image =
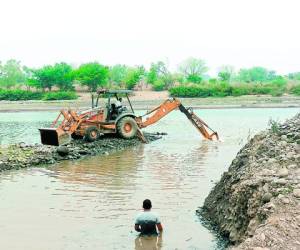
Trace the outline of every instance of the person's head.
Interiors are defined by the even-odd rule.
[[[151,201],[149,199],[145,199],[143,202],[143,208],[146,210],[150,210],[152,207]]]

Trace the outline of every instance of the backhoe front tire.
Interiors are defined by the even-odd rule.
[[[99,131],[97,127],[95,126],[90,126],[92,127],[88,127],[85,131],[85,135],[84,139],[89,142],[93,142],[97,140],[99,137]]]
[[[119,135],[125,139],[130,139],[136,136],[138,127],[136,122],[134,118],[127,116],[120,119],[117,124],[117,131]]]

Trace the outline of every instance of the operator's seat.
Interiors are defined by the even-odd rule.
[[[119,113],[118,108],[115,103],[112,103],[111,105],[110,116],[111,120],[114,120],[118,117]]]
[[[109,117],[108,116],[109,114],[108,110],[110,109],[106,106],[108,105],[105,105],[103,108],[103,121],[106,121],[110,119],[108,119]]]
[[[118,114],[116,107],[114,103],[111,103],[110,106],[107,102],[104,109],[104,115],[105,121],[115,120],[117,118]]]

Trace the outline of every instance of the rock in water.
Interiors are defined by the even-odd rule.
[[[66,146],[59,146],[56,150],[59,155],[61,156],[65,156],[69,154],[69,148]]]

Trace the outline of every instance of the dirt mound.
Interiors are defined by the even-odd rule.
[[[239,152],[229,168],[224,174],[205,200],[204,205],[198,212],[204,219],[209,221],[222,235],[227,236],[232,243],[236,245],[235,249],[300,249],[300,128],[300,114],[282,124],[278,124],[274,121],[270,129],[257,135],[248,142]]]
[[[81,140],[73,140],[67,145],[58,147],[41,145],[39,144],[31,145],[27,145],[24,143],[14,145],[10,145],[0,148],[0,172],[5,170],[25,168],[27,167],[36,166],[47,164],[52,164],[64,160],[72,160],[79,159],[88,155],[107,155],[113,152],[123,150],[123,149],[139,145],[143,142],[136,138],[130,140],[126,140],[121,138],[111,137],[105,137],[91,143]],[[161,138],[161,134],[150,134],[144,133],[146,139],[150,142]]]

